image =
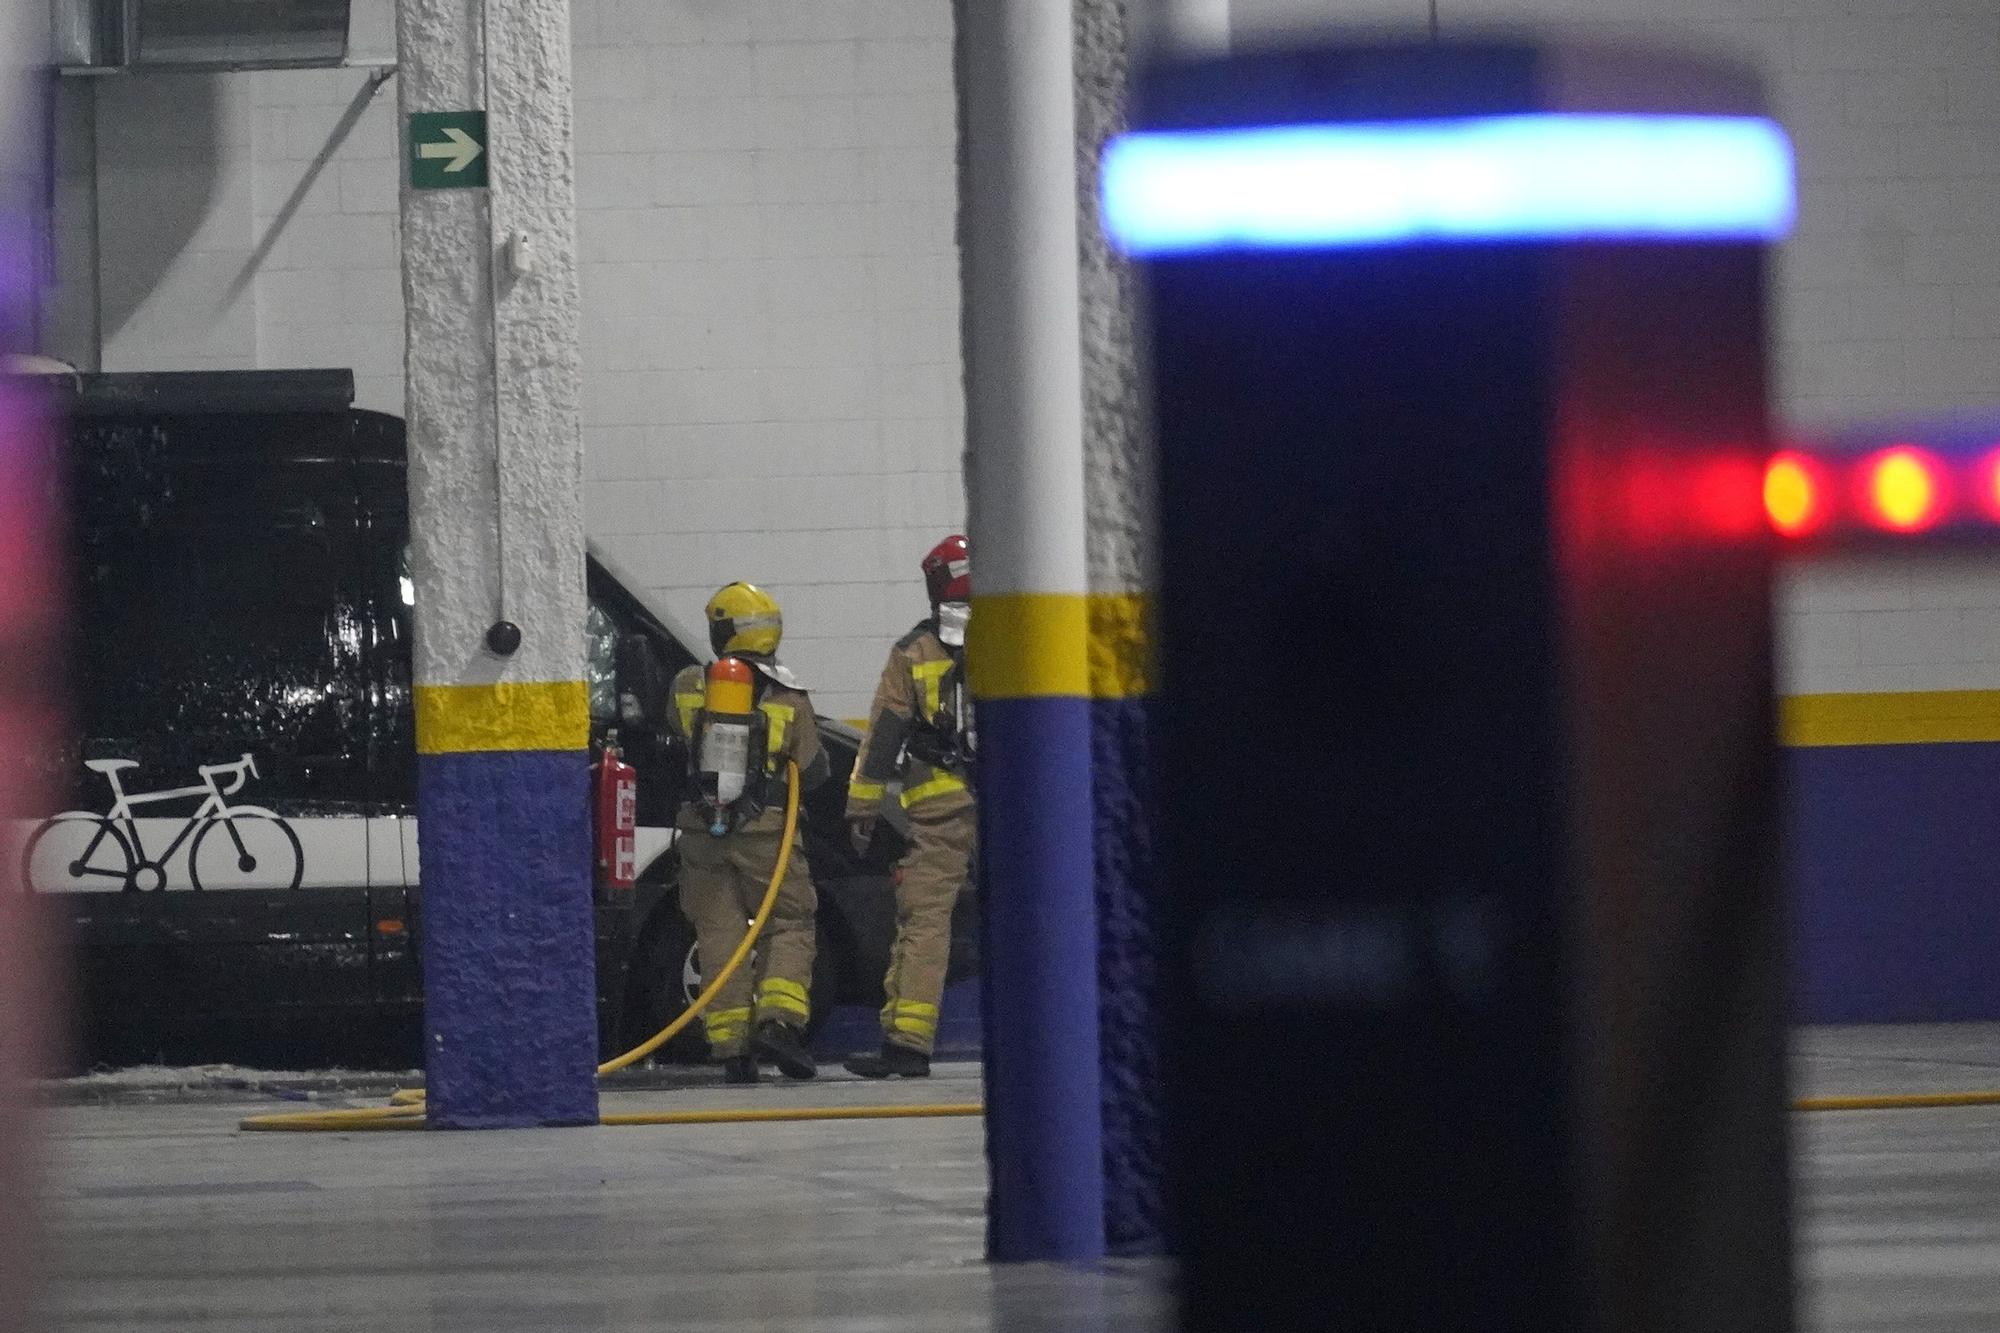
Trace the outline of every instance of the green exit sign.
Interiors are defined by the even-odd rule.
[[[413,112],[408,118],[407,136],[410,183],[413,189],[478,188],[488,185],[486,114],[482,111]]]

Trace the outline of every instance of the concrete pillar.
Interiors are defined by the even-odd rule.
[[[584,563],[577,411],[579,291],[574,260],[573,144],[568,0],[399,0],[397,16],[405,162],[402,202],[418,752],[430,1122],[448,1128],[594,1122],[595,1017],[587,807],[587,693],[583,681]],[[463,170],[485,167],[491,188],[416,188],[412,181],[448,160],[423,145],[459,142],[434,126],[412,136],[411,113],[485,111],[484,151]]]
[[[956,4],[961,121],[962,221],[969,503],[975,594],[967,663],[980,714],[988,1151],[991,1170],[988,1253],[996,1260],[1090,1260],[1104,1250],[1092,852],[1087,565],[1084,528],[1071,5],[1047,0],[961,0]]]
[[[1077,0],[1075,11],[1076,160],[1089,618],[1094,882],[1097,922],[1106,1243],[1115,1253],[1155,1252],[1166,1248],[1165,1153],[1158,1018],[1166,997],[1161,994],[1147,700],[1150,687],[1149,591],[1153,584],[1154,477],[1150,434],[1144,417],[1134,334],[1131,268],[1107,243],[1098,221],[1098,162],[1105,142],[1125,128],[1131,52],[1143,37],[1146,0]]]

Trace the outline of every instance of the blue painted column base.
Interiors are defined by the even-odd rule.
[[[1093,1261],[1105,1253],[1090,754],[1091,705],[1081,698],[980,700],[980,788],[986,1125],[991,1188],[988,1251],[994,1261]]]
[[[1099,699],[1092,701],[1094,855],[1097,917],[1106,1241],[1112,1254],[1157,1254],[1171,1250],[1166,1185],[1168,1155],[1164,1114],[1165,1079],[1159,1023],[1168,999],[1163,993],[1149,712],[1146,697]]]
[[[2000,744],[1978,742],[1797,748],[1787,752],[1789,852],[1798,992],[1795,1018],[1812,1023],[2000,1021],[2000,822],[1993,810],[2000,784]]]
[[[418,761],[428,1123],[435,1128],[489,1128],[597,1123],[595,997],[587,754],[580,750],[425,754]]]

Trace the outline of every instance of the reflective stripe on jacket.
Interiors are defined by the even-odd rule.
[[[941,713],[950,713],[962,690],[962,673],[953,677],[954,657],[926,621],[897,642],[888,656],[872,703],[868,731],[859,750],[849,788],[849,815],[870,813],[891,782],[901,782],[901,803],[906,808],[937,797],[970,790],[965,777],[914,758],[906,749],[918,726],[935,726]],[[954,716],[945,720],[955,730],[959,720]]]

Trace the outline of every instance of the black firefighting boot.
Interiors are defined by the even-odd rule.
[[[752,1044],[756,1054],[774,1063],[786,1077],[796,1080],[813,1079],[817,1072],[817,1065],[805,1045],[803,1032],[793,1025],[775,1020],[767,1020],[757,1025]]]
[[[865,1078],[876,1079],[894,1076],[909,1078],[929,1077],[931,1059],[924,1053],[903,1045],[885,1041],[879,1052],[864,1052],[848,1057],[844,1063],[848,1070]]]
[[[760,1071],[754,1055],[746,1053],[726,1058],[721,1062],[724,1082],[728,1084],[752,1084],[760,1081]]]

